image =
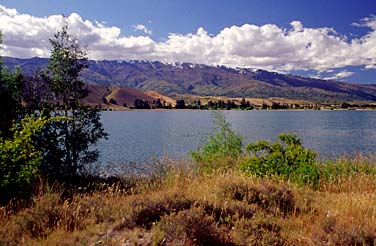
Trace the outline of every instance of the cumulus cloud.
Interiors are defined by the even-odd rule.
[[[5,39],[2,51],[2,55],[18,57],[29,57],[36,56],[47,57],[50,52],[50,46],[48,40],[66,21],[69,25],[71,33],[79,39],[82,45],[87,45],[90,59],[158,60],[166,62],[188,62],[212,65],[224,65],[234,67],[249,67],[267,69],[277,71],[306,70],[313,70],[319,72],[351,66],[361,66],[365,69],[376,69],[376,16],[371,16],[363,19],[355,25],[369,28],[369,32],[364,36],[351,39],[337,33],[334,29],[326,27],[314,28],[305,27],[300,21],[295,20],[290,23],[291,28],[285,29],[273,24],[268,24],[260,26],[249,24],[227,27],[214,35],[209,34],[202,26],[194,33],[183,34],[177,33],[170,33],[166,40],[158,42],[150,38],[151,31],[141,24],[133,27],[145,34],[140,36],[124,36],[118,27],[110,26],[102,22],[86,20],[74,12],[65,19],[59,15],[53,15],[45,17],[37,17],[20,13],[15,10],[0,5],[0,30],[4,33]]]
[[[136,25],[133,26],[134,31],[141,31],[146,34],[151,35],[152,33],[153,32],[144,25],[140,24]]]
[[[348,77],[354,74],[355,73],[350,71],[344,70],[342,71],[337,73],[329,77],[325,78],[327,80],[340,80],[344,78]]]

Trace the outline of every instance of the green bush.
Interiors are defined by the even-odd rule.
[[[263,176],[278,176],[290,181],[298,183],[299,185],[308,184],[317,187],[319,183],[319,168],[315,161],[316,154],[312,151],[304,148],[300,139],[296,135],[290,134],[281,134],[279,137],[279,142],[272,143],[262,140],[256,143],[250,143],[246,148],[250,155],[245,162],[240,165],[240,170],[250,175]]]
[[[236,159],[242,152],[242,136],[236,133],[231,129],[231,125],[225,120],[224,116],[220,113],[216,112],[214,115],[214,123],[215,131],[213,135],[209,137],[208,142],[203,146],[199,148],[195,151],[191,152],[191,157],[197,162],[202,164],[205,170],[209,171],[214,169],[224,162],[224,159]]]
[[[42,127],[46,124],[48,120],[42,117],[36,118],[29,116],[23,119],[18,127],[14,126],[10,129],[13,134],[12,138],[6,139],[0,138],[0,191],[1,197],[0,202],[3,202],[22,192],[26,192],[26,188],[30,185],[38,171],[41,158],[41,154],[34,144],[33,136],[42,129]]]

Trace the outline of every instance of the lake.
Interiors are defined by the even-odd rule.
[[[110,163],[115,164],[133,162],[131,161],[141,162],[152,157],[186,157],[190,151],[195,150],[207,141],[208,137],[213,131],[213,111],[172,110],[150,111],[135,110],[133,111],[111,111],[102,113],[102,121],[106,131],[110,134],[108,140],[101,140],[98,145],[101,152],[99,162],[103,164]],[[296,133],[303,141],[303,145],[319,153],[321,157],[329,158],[345,154],[350,154],[376,152],[376,111],[254,111],[222,111],[226,118],[231,124],[234,130],[244,136],[244,143],[261,139],[274,141],[280,133]]]

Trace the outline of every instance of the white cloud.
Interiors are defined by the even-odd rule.
[[[376,15],[371,15],[368,17],[366,17],[362,19],[360,20],[362,21],[353,23],[351,24],[358,27],[368,27],[374,29],[372,30],[376,30]]]
[[[334,29],[325,27],[317,28],[307,28],[298,20],[291,21],[291,29],[282,28],[272,24],[268,24],[260,26],[249,24],[227,27],[215,35],[211,35],[201,27],[194,33],[183,34],[171,33],[165,41],[156,41],[150,38],[151,31],[143,25],[135,25],[134,29],[144,32],[145,36],[126,36],[122,35],[120,28],[98,21],[85,20],[76,13],[72,13],[66,20],[70,27],[70,31],[80,40],[81,44],[88,46],[90,59],[158,60],[166,62],[188,62],[212,65],[223,65],[235,67],[249,67],[267,69],[277,71],[306,70],[314,70],[319,72],[352,66],[361,66],[367,69],[376,69],[376,16],[365,17],[357,25],[369,28],[369,32],[362,37],[352,38],[339,35]],[[0,28],[5,37],[2,55],[18,57],[48,56],[50,52],[49,38],[64,24],[64,17],[57,15],[53,15],[45,17],[36,17],[18,12],[0,5]]]
[[[151,35],[152,33],[152,31],[148,29],[145,25],[139,24],[138,25],[134,25],[133,27],[134,31],[141,31],[145,33],[146,34]]]
[[[354,74],[355,73],[350,71],[344,70],[342,71],[337,73],[329,77],[325,78],[327,80],[342,80],[340,79],[348,77],[350,76]]]

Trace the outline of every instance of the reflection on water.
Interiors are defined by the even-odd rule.
[[[244,136],[244,143],[261,139],[275,140],[280,133],[287,132],[296,133],[303,141],[304,146],[318,152],[324,157],[331,157],[346,154],[376,152],[376,111],[223,111],[226,118],[237,132]],[[161,157],[165,155],[173,157],[185,156],[191,151],[206,142],[207,138],[212,133],[212,111],[174,111],[115,111],[102,113],[102,121],[106,130],[110,135],[108,140],[99,142],[99,149],[101,150],[100,163],[123,163],[133,161],[141,161],[153,157]]]

